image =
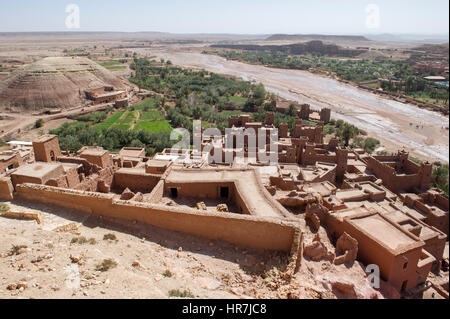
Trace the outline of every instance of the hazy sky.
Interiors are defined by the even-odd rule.
[[[288,0],[169,0],[0,0],[0,32],[21,31],[157,31],[179,33],[229,33],[252,34],[297,33],[353,34],[390,33],[447,34],[449,27],[449,0]],[[72,3],[78,5],[80,12],[80,29],[70,29],[66,28],[66,6]],[[376,18],[376,11],[365,12],[368,4],[376,4],[379,9],[379,19]]]

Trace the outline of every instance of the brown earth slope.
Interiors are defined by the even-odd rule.
[[[108,85],[112,86],[117,90],[121,90],[125,89],[124,81],[114,75],[109,71],[96,63],[86,58],[74,57],[49,57],[25,66],[15,71],[0,83],[0,111],[26,111],[33,112],[48,108],[69,108],[79,106],[85,99],[84,91]]]

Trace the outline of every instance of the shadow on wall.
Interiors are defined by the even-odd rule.
[[[170,250],[177,250],[181,247],[183,251],[210,256],[234,263],[238,263],[241,269],[251,275],[260,275],[276,266],[281,272],[287,269],[289,254],[284,252],[269,251],[261,249],[251,248],[216,240],[209,240],[209,239],[176,231],[167,230],[154,226],[142,223],[129,221],[117,218],[100,216],[71,209],[62,209],[58,206],[49,204],[42,204],[21,199],[14,199],[12,203],[31,209],[40,210],[67,219],[68,223],[73,222],[80,223],[84,226],[93,229],[99,227],[105,229],[105,233],[109,230],[130,235],[140,239],[145,238],[145,241],[153,243]],[[100,239],[104,234],[99,231]]]

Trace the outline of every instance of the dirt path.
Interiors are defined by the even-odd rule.
[[[134,119],[131,125],[130,130],[133,130],[136,124],[139,120],[141,116],[141,112],[139,110],[135,110],[134,112],[133,110],[134,118]]]
[[[108,104],[100,104],[95,106],[87,107],[80,107],[64,111],[62,113],[50,115],[34,115],[23,113],[0,113],[0,116],[5,116],[9,119],[0,121],[0,138],[9,135],[14,135],[18,134],[23,135],[23,132],[31,129],[35,122],[39,119],[43,119],[45,123],[48,122],[58,122],[58,120],[62,120],[63,123],[65,118],[69,123],[70,121],[67,117],[83,113],[87,111],[92,112],[104,108]],[[50,125],[50,129],[55,128]],[[20,131],[22,133],[17,133]]]
[[[438,160],[448,163],[449,145],[449,119],[439,114],[410,105],[389,100],[332,79],[305,71],[277,69],[231,61],[216,56],[171,49],[162,49],[160,50],[151,50],[152,55],[170,60],[175,64],[184,67],[201,68],[214,72],[236,76],[246,80],[264,83],[267,90],[278,94],[284,98],[310,104],[314,110],[329,106],[332,110],[332,118],[341,119],[367,131],[370,135],[379,138],[386,148],[395,151],[403,147],[415,156],[423,159]],[[148,49],[143,49],[136,52],[149,54]]]

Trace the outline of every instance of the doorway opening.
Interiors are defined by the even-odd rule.
[[[227,198],[228,200],[229,194],[229,188],[227,187],[221,187],[220,190],[220,197],[223,198]]]

